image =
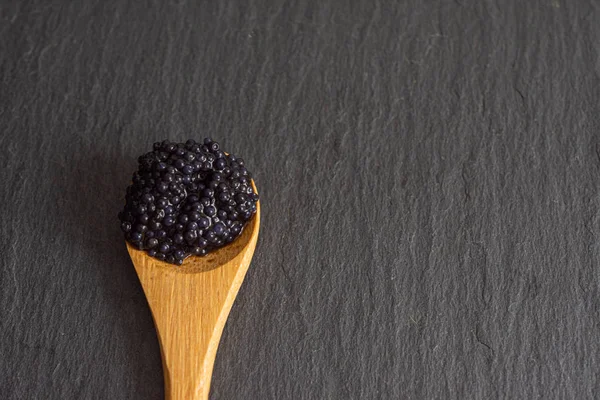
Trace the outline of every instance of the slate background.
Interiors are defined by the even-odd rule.
[[[137,156],[157,140],[213,137],[252,166],[262,199],[262,231],[255,257],[228,321],[217,356],[211,399],[592,399],[599,395],[600,216],[599,209],[600,141],[599,130],[600,16],[598,3],[587,1],[286,1],[84,1],[4,1],[0,6],[0,262],[0,391],[3,399],[162,399],[163,393],[159,350],[147,304],[125,250],[116,217]]]

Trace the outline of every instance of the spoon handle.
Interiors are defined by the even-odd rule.
[[[154,276],[146,283],[158,285],[152,291],[152,298],[148,299],[153,315],[161,350],[164,372],[166,400],[202,400],[208,397],[213,366],[219,341],[230,306],[226,308],[219,295],[215,295],[216,288],[210,289],[211,283],[220,281],[218,275],[223,272],[217,269],[200,274],[188,274],[176,276],[169,274]],[[160,274],[160,271],[154,270],[153,275]]]
[[[166,400],[203,400],[208,398],[214,361],[222,332],[228,315],[244,276],[238,265],[230,263],[212,270],[194,274],[174,274],[162,268],[141,268],[138,272],[151,309],[161,349],[164,373]]]
[[[222,332],[233,303],[241,285],[252,256],[252,252],[242,254],[217,268],[198,273],[174,273],[172,267],[162,268],[147,262],[148,257],[133,261],[152,312],[162,355],[165,384],[165,396],[167,400],[204,400],[208,398],[214,361]],[[251,245],[253,249],[257,240],[253,239]]]

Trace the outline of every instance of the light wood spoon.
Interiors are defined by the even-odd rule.
[[[170,264],[151,257],[146,252],[136,249],[127,242],[127,248],[143,288],[152,313],[160,345],[163,365],[165,388],[165,399],[170,400],[201,400],[208,399],[213,366],[220,338],[230,310],[250,264],[255,248],[258,236],[260,221],[260,205],[258,201],[256,213],[246,225],[241,235],[231,243],[203,257],[192,256],[187,258],[181,266]]]

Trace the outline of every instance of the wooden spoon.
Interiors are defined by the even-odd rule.
[[[203,257],[192,256],[187,258],[181,266],[170,264],[151,257],[146,252],[136,249],[127,242],[127,248],[143,288],[152,313],[160,345],[163,364],[165,387],[165,399],[170,400],[193,400],[208,399],[212,371],[217,349],[224,326],[233,303],[252,259],[258,236],[260,221],[260,204],[257,203],[257,212],[246,225],[241,235],[231,243]]]

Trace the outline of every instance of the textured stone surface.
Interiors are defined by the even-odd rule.
[[[3,399],[161,399],[163,395],[159,350],[147,304],[126,252],[116,216],[138,156],[156,140],[211,136],[245,159],[256,177],[263,211],[262,231],[255,257],[226,327],[213,374],[212,399],[479,399],[502,398],[587,399],[599,395],[600,226],[599,9],[590,1],[408,1],[401,4],[368,1],[224,2],[96,1],[4,2],[0,7],[0,201],[2,205],[0,231],[0,391]]]

